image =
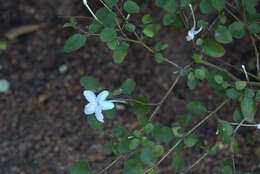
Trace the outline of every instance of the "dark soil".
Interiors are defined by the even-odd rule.
[[[139,46],[132,45],[130,53],[123,64],[111,66],[111,53],[97,38],[89,38],[85,47],[71,54],[64,54],[63,45],[68,37],[78,31],[61,28],[69,16],[89,16],[88,11],[82,6],[81,1],[43,0],[35,1],[31,0],[9,1],[0,0],[0,41],[6,41],[8,45],[5,51],[0,52],[0,65],[4,68],[0,69],[0,79],[7,79],[11,86],[8,92],[0,94],[0,174],[68,174],[70,164],[75,161],[82,160],[89,161],[93,169],[99,171],[116,157],[103,155],[103,145],[111,139],[90,129],[83,111],[86,100],[82,95],[83,89],[79,83],[80,77],[87,75],[97,77],[100,81],[103,88],[111,91],[117,88],[129,77],[134,78],[137,84],[137,88],[132,97],[146,97],[153,103],[158,103],[175,78],[175,69],[168,65],[155,63],[151,54]],[[204,102],[209,110],[212,110],[225,99],[217,96],[212,88],[205,82],[201,82],[195,90],[189,91],[183,82],[179,83],[161,109],[155,120],[167,125],[179,120],[186,113],[185,105],[188,101],[199,100]],[[255,174],[260,173],[258,166],[260,155],[259,138],[260,132],[254,128],[240,128],[236,137],[239,146],[239,152],[235,158],[237,173],[251,172]],[[163,31],[154,39],[166,42],[171,46],[165,54],[173,61],[181,65],[186,65],[192,52],[192,44],[185,41],[186,30],[176,30],[169,28]],[[209,156],[189,173],[196,174],[202,173],[211,174],[220,173],[223,160],[230,157],[229,147],[223,144],[223,147],[216,156]],[[119,111],[113,121],[106,119],[105,130],[110,130],[120,124],[132,129],[136,126],[137,122],[135,117],[127,105],[123,110]],[[14,40],[9,40],[4,37],[5,33],[21,25],[38,24],[46,24],[43,28],[19,37]],[[216,130],[216,120],[212,119],[198,129],[195,134],[206,137],[207,142],[210,146],[221,139],[215,136]],[[205,152],[189,148],[178,154],[183,157],[187,166],[198,159]],[[232,113],[236,103],[232,103],[217,113],[217,117],[232,121]],[[173,173],[170,164],[173,156],[178,153],[174,153],[162,163],[157,173],[169,174]],[[161,18],[147,3],[143,5],[144,13],[151,12]],[[255,145],[250,145],[246,142],[246,138],[250,133],[256,140]],[[109,173],[122,173],[120,165],[116,165]],[[226,57],[228,62],[241,61],[242,55],[237,55],[235,60],[230,57]],[[64,73],[60,73],[58,68],[65,64],[69,69]],[[91,22],[89,18],[79,20],[80,24],[85,25]],[[166,150],[171,147],[165,144]],[[253,51],[251,47],[244,49]],[[154,42],[147,40],[150,44]]]

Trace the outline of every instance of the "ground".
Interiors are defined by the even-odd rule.
[[[114,90],[120,86],[123,81],[130,77],[136,80],[137,88],[131,97],[146,97],[153,103],[158,103],[177,76],[173,73],[178,70],[164,63],[158,64],[153,60],[152,55],[141,47],[136,45],[131,45],[131,50],[123,64],[111,66],[112,59],[111,52],[96,38],[89,38],[85,47],[73,53],[67,54],[63,52],[63,45],[68,37],[78,31],[61,28],[69,16],[89,16],[88,11],[77,1],[46,0],[46,1],[21,0],[17,2],[11,1],[1,1],[0,12],[0,41],[7,41],[7,50],[0,52],[0,79],[7,79],[10,84],[10,91],[0,94],[0,173],[7,174],[68,174],[70,164],[75,161],[82,160],[88,160],[93,168],[98,171],[116,157],[112,156],[104,156],[103,151],[104,144],[109,141],[109,137],[101,136],[100,132],[91,130],[87,122],[83,110],[86,101],[82,95],[83,89],[79,83],[80,76],[93,76],[99,79],[104,89]],[[212,88],[205,82],[201,82],[195,90],[190,91],[181,81],[173,91],[161,109],[155,120],[168,125],[177,120],[185,113],[185,105],[188,101],[197,100],[205,102],[209,110],[213,110],[225,98],[217,96]],[[239,145],[239,152],[235,159],[237,166],[237,173],[251,172],[255,174],[260,171],[257,166],[260,158],[259,139],[260,132],[254,128],[244,128],[239,130],[236,138]],[[164,53],[173,61],[183,66],[189,61],[189,57],[192,53],[192,44],[185,41],[186,31],[167,28],[160,33],[155,39],[167,42],[171,47]],[[190,172],[194,174],[205,173],[209,174],[220,173],[223,160],[231,156],[228,147],[224,146],[222,150],[215,156],[209,156]],[[106,121],[104,130],[110,130],[120,123],[131,129],[136,125],[136,119],[128,106],[124,106],[124,110],[118,111],[114,120]],[[43,24],[45,25],[34,32],[20,36],[13,40],[8,40],[4,35],[12,29],[27,24]],[[243,49],[233,46],[230,50],[238,50],[230,53],[225,57],[230,64],[239,65],[245,61],[242,57],[253,50],[245,43]],[[213,144],[221,139],[215,137],[216,121],[212,118],[195,133],[209,138],[207,144]],[[181,155],[185,160],[186,165],[190,164],[201,156],[204,152],[193,149],[186,149]],[[232,101],[229,105],[217,113],[217,117],[232,119],[232,112],[236,104]],[[170,165],[173,154],[158,168],[158,173],[173,173]],[[153,7],[144,3],[142,7],[143,13],[152,12],[157,16],[157,11],[152,10]],[[250,145],[245,141],[249,133],[256,139],[255,145]],[[81,25],[88,24],[91,20],[87,18],[79,21]],[[59,69],[63,64],[69,69],[65,72],[61,73]],[[120,166],[116,164],[115,172],[121,173]],[[165,145],[165,149],[170,148],[170,145]],[[148,40],[151,45],[154,41]]]

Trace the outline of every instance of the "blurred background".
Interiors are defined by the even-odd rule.
[[[9,85],[8,90],[0,93],[0,174],[69,174],[69,167],[72,162],[80,160],[89,161],[93,169],[99,171],[116,157],[112,155],[106,157],[103,152],[104,144],[110,141],[110,137],[102,136],[100,132],[91,130],[86,120],[86,116],[83,112],[84,106],[87,102],[82,94],[83,90],[79,83],[79,79],[84,76],[93,76],[99,79],[103,88],[111,91],[120,87],[123,81],[130,77],[136,81],[137,87],[132,96],[124,97],[146,97],[153,103],[158,103],[174,80],[176,69],[166,64],[157,64],[149,52],[137,45],[132,45],[126,60],[121,65],[113,65],[111,51],[97,38],[88,38],[87,43],[81,50],[68,54],[64,53],[63,48],[65,42],[68,37],[79,32],[70,28],[62,28],[63,24],[72,16],[78,16],[79,26],[83,28],[92,22],[89,12],[82,4],[81,0],[76,1],[72,0],[22,0],[10,1],[0,0],[0,79]],[[200,82],[194,91],[188,90],[183,80],[178,84],[161,109],[155,120],[169,126],[175,121],[180,119],[186,112],[185,105],[188,101],[195,100],[203,101],[209,110],[213,110],[224,99],[217,96],[207,82]],[[260,156],[260,149],[259,144],[260,132],[254,128],[241,128],[236,136],[239,146],[239,152],[235,159],[238,173],[252,172],[256,174],[260,171],[258,167]],[[178,64],[183,66],[187,64],[193,51],[192,44],[185,40],[186,33],[184,29],[165,28],[153,39],[145,39],[147,44],[153,46],[156,40],[168,43],[169,47],[165,53],[166,57]],[[225,57],[225,61],[238,66],[243,63],[254,59],[253,47],[249,46],[250,40],[246,37],[243,43],[241,40],[228,47],[228,52]],[[190,172],[194,174],[205,173],[210,174],[219,173],[224,159],[231,157],[228,146],[223,144],[223,148],[217,155],[208,157]],[[104,126],[105,130],[110,130],[121,124],[132,130],[137,127],[137,120],[129,107],[124,105],[113,120],[106,120]],[[131,17],[132,21],[140,22],[141,16],[148,13],[152,14],[154,20],[159,24],[163,14],[162,10],[152,6],[150,0],[139,2],[142,11],[139,15]],[[206,137],[207,143],[212,145],[221,138],[215,136],[217,124],[213,118],[197,130],[196,134]],[[186,149],[180,154],[185,160],[186,165],[199,158],[204,152],[194,149]],[[217,113],[220,118],[231,119],[236,103],[232,103]],[[173,174],[171,167],[171,162],[174,152],[158,169],[158,173]],[[120,163],[107,173],[122,173]],[[93,9],[101,5],[95,1],[88,1]],[[165,145],[166,150],[173,144]],[[250,137],[256,140],[252,142]]]

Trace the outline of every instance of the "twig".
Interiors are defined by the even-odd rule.
[[[253,45],[256,57],[257,64],[256,65],[258,74],[260,72],[259,63],[259,54],[258,50],[256,46],[255,40],[251,34],[250,37],[252,42],[252,46]]]

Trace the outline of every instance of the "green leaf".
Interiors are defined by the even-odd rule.
[[[156,0],[155,3],[157,6],[162,8],[166,11],[170,13],[174,13],[177,9],[178,8],[178,4],[177,0]]]
[[[122,63],[127,55],[128,51],[127,51],[129,47],[129,43],[128,45],[127,43],[123,41],[124,42],[121,42],[118,48],[114,50],[113,57],[114,63],[118,64]]]
[[[125,137],[119,140],[119,142],[118,149],[119,153],[122,153],[120,154],[129,152],[132,150],[129,148],[130,140],[127,138],[129,137]]]
[[[142,17],[142,22],[143,24],[147,24],[152,22],[152,16],[149,14],[147,14]]]
[[[118,20],[116,14],[110,11],[104,7],[103,7],[99,9],[98,9],[96,13],[97,18],[103,22],[106,26],[107,27],[113,28],[114,27],[119,23],[119,18]]]
[[[93,114],[89,115],[88,114],[87,119],[88,123],[90,127],[94,130],[102,130],[103,128],[103,124],[97,120],[95,115]]]
[[[160,29],[160,24],[148,24],[143,30],[143,32],[146,36],[151,37],[152,37],[157,34]]]
[[[160,123],[156,123],[153,130],[152,134],[155,139],[159,141],[167,143],[171,141],[172,140],[174,136],[172,131],[171,128],[170,128],[166,126],[161,125]]]
[[[251,89],[245,89],[244,92],[244,96],[247,97],[253,98],[255,95],[254,91]]]
[[[149,134],[151,132],[153,132],[151,131],[155,128],[154,127],[152,123],[149,123],[145,125],[143,129],[144,134]]]
[[[93,22],[93,23],[88,26],[88,30],[92,33],[95,33],[99,31],[99,29],[103,26],[101,24],[96,21]]]
[[[222,170],[222,174],[232,174],[232,167],[228,165],[227,165],[223,167]]]
[[[131,106],[136,116],[145,116],[150,110],[150,106],[144,105],[140,103],[136,102],[131,102]],[[145,98],[139,98],[135,99],[143,103],[149,103],[149,100]]]
[[[184,143],[187,147],[191,147],[195,145],[198,141],[198,137],[194,134],[191,134],[184,139]]]
[[[123,83],[121,88],[123,89],[123,93],[126,94],[130,95],[134,90],[136,86],[136,84],[134,80],[130,78],[128,78],[128,79],[123,82],[125,83]]]
[[[255,96],[256,101],[258,101],[259,103],[260,99],[260,90],[257,90],[256,97]]]
[[[140,140],[137,138],[135,138],[131,140],[129,146],[130,150],[134,150],[139,146]]]
[[[139,13],[140,9],[138,5],[138,4],[131,0],[127,0],[124,4],[123,7],[126,12],[130,14],[137,13]]]
[[[215,74],[214,79],[217,84],[222,84],[224,81],[222,76],[220,75],[216,75]]]
[[[237,153],[238,151],[238,146],[235,142],[231,142],[230,147],[231,152],[233,153]]]
[[[5,42],[0,42],[0,51],[3,51],[7,49],[7,43]]]
[[[239,123],[243,120],[243,116],[239,107],[236,107],[233,114],[233,120],[238,123]]]
[[[256,34],[258,34],[260,31],[260,26],[257,24],[250,24],[248,27],[248,29],[251,33]]]
[[[170,25],[171,24],[175,21],[176,17],[176,15],[171,13],[166,13],[163,17],[163,25],[166,26]]]
[[[114,129],[113,129],[112,133],[113,131],[113,135],[115,135],[117,137],[124,137],[128,135],[128,133],[127,129],[119,125],[120,126],[118,126]]]
[[[111,8],[115,5],[116,5],[119,0],[104,0],[105,3]]]
[[[205,80],[203,79],[207,78],[208,74],[208,72],[206,68],[204,67],[198,67],[200,68],[196,68],[195,71],[195,77],[201,80]]]
[[[223,85],[225,82],[230,82],[230,78],[229,77],[225,72],[221,71],[212,71],[214,72],[210,72],[208,76],[208,81],[211,85],[212,87],[220,91],[224,89],[222,85],[218,84],[215,80],[215,76],[218,75],[222,76],[224,80],[224,81]]]
[[[143,148],[141,152],[141,161],[145,164],[151,167],[155,161],[156,159],[156,157],[150,148]]]
[[[211,0],[211,3],[213,7],[219,11],[223,10],[225,8],[226,0]]]
[[[228,138],[230,138],[233,132],[232,126],[229,124],[230,123],[224,120],[220,120],[219,118],[218,123],[219,123],[219,127],[218,131],[219,129],[219,134],[224,141],[228,140]]]
[[[187,114],[183,116],[182,119],[181,123],[183,126],[184,127],[185,127],[191,122],[192,118],[193,117],[189,114]]]
[[[101,33],[100,35],[100,39],[104,42],[109,42],[116,39],[116,33],[114,29],[112,28],[104,28]]]
[[[77,161],[79,162],[75,162],[71,164],[70,169],[70,174],[93,174],[93,172],[92,172],[89,164],[87,163],[89,162],[81,161]]]
[[[245,5],[246,11],[250,14],[255,14],[256,12],[256,6],[258,5],[259,1],[260,0],[243,0],[243,4]]]
[[[232,37],[239,39],[243,37],[245,34],[244,24],[241,22],[235,22],[229,25],[229,30],[231,33]]]
[[[160,51],[164,50],[168,48],[168,44],[167,43],[157,42],[154,47],[156,51]]]
[[[250,134],[248,134],[246,138],[246,142],[251,145],[254,145],[255,144],[255,140],[253,136]]]
[[[141,142],[142,146],[145,147],[151,147],[155,146],[155,143],[154,142],[149,140],[145,137],[142,137]]]
[[[197,63],[201,62],[201,61],[203,58],[203,56],[195,53],[192,55],[193,60]]]
[[[254,121],[254,117],[256,112],[256,103],[254,99],[255,98],[249,97],[244,97],[240,102],[241,111],[245,119],[249,122],[250,122]]]
[[[186,109],[191,113],[194,115],[201,115],[205,113],[206,111],[207,113],[207,110],[204,104],[205,103],[203,103],[199,101],[193,101],[191,102],[186,105]]]
[[[138,161],[131,159],[130,159],[124,162],[124,170],[125,174],[143,174],[144,171],[142,166]]]
[[[180,171],[181,168],[182,170],[184,163],[183,157],[182,159],[180,156],[176,156],[173,158],[172,165],[172,166],[175,171]]]
[[[217,27],[214,32],[214,36],[216,41],[220,43],[226,44],[232,42],[232,36],[230,32],[227,27],[223,26],[221,26],[221,25]]]
[[[87,76],[89,77],[84,77],[80,78],[80,82],[81,86],[88,90],[90,90],[94,92],[97,92],[101,90],[101,89],[98,79],[94,78],[95,77]]]
[[[187,87],[188,85],[189,89],[193,90],[191,89],[195,89],[196,86],[198,81],[196,79],[192,80],[194,79],[190,80],[187,81]]]
[[[159,156],[163,155],[164,151],[164,149],[162,145],[156,145],[152,147],[152,153],[157,157],[161,157]]]
[[[219,16],[219,20],[221,24],[225,24],[227,20],[227,17],[226,17],[224,12],[222,12]]]
[[[104,154],[107,155],[111,154],[113,151],[113,142],[110,142],[106,144],[104,148]]]
[[[213,10],[213,6],[211,5],[211,1],[209,0],[201,0],[200,3],[200,11],[204,14],[208,14],[212,12]]]
[[[155,61],[158,63],[160,63],[164,61],[164,58],[162,54],[160,53],[156,53],[155,55],[154,53]]]
[[[128,23],[125,25],[125,29],[130,32],[134,32],[136,28],[135,25],[131,24],[132,23]]]
[[[226,90],[226,95],[230,98],[236,100],[234,99],[238,99],[239,95],[238,91],[234,88],[230,88]]]
[[[246,81],[236,81],[235,84],[236,89],[240,91],[244,89],[246,86],[247,85]]]
[[[203,48],[203,52],[207,55],[211,57],[217,58],[220,57],[224,56],[225,52],[225,50],[221,45],[216,42],[212,40],[204,40],[202,47]]]
[[[86,36],[81,34],[75,34],[70,37],[69,38],[66,42],[64,46],[64,52],[69,53],[73,51],[77,50],[83,47],[86,41]]]
[[[212,147],[211,146],[209,153],[211,155],[216,155],[217,151],[217,145],[216,145]]]

